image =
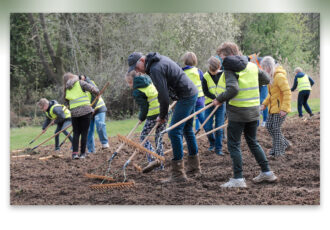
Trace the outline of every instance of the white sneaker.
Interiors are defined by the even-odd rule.
[[[106,149],[109,148],[109,144],[107,142],[106,144],[102,144],[102,149]]]
[[[227,183],[221,185],[222,188],[239,187],[247,187],[245,181],[245,180],[246,179],[242,178],[237,179],[231,178],[230,179]]]
[[[277,180],[277,178],[272,171],[268,171],[270,172],[260,172],[260,173],[257,177],[253,178],[253,182],[258,183],[265,181],[269,182],[273,182]]]
[[[266,122],[264,120],[261,124],[261,127],[265,127],[266,126]]]

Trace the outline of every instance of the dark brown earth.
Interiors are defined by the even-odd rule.
[[[272,159],[268,157],[271,168],[279,178],[278,182],[274,184],[253,184],[252,178],[258,175],[259,167],[249,151],[244,138],[242,138],[243,164],[244,174],[248,188],[223,189],[219,187],[232,176],[231,160],[227,150],[226,140],[224,144],[224,157],[218,156],[214,153],[207,151],[208,143],[206,139],[198,141],[203,175],[188,182],[163,185],[159,181],[169,175],[169,162],[172,155],[166,155],[165,171],[154,171],[148,174],[141,174],[134,168],[131,162],[126,171],[128,180],[135,180],[136,187],[120,190],[110,190],[100,191],[90,190],[89,185],[101,182],[84,177],[84,173],[92,173],[104,175],[107,165],[107,161],[120,143],[116,137],[110,139],[110,150],[101,150],[99,145],[96,154],[83,160],[71,160],[71,154],[69,150],[69,145],[64,146],[60,153],[53,152],[53,146],[38,147],[36,154],[23,158],[11,158],[10,167],[10,205],[17,205],[151,205],[320,205],[320,116],[315,116],[311,119],[287,118],[282,129],[284,134],[293,144],[293,149],[277,159]],[[113,162],[111,172],[118,171],[121,175],[118,180],[122,180],[122,166],[132,153],[132,149],[125,147]],[[258,135],[259,142],[267,154],[272,144],[271,139],[265,128],[259,126]],[[144,155],[140,153],[133,163],[143,166],[146,162]],[[64,158],[53,158],[46,160],[39,160],[40,157],[48,156],[53,154],[63,154]],[[165,149],[170,149],[169,140],[165,138]],[[11,156],[28,153],[29,152],[11,153]]]

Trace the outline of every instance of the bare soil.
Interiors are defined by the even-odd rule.
[[[142,168],[147,162],[144,154],[140,153],[136,159],[128,166],[126,171],[127,179],[135,181],[135,187],[129,188],[98,191],[90,189],[90,185],[100,183],[100,181],[84,177],[85,172],[104,175],[108,167],[107,161],[120,144],[116,137],[110,139],[110,149],[102,150],[100,145],[97,146],[97,153],[85,159],[71,160],[71,153],[67,143],[58,154],[53,151],[55,146],[43,146],[37,149],[30,157],[16,158],[11,157],[10,166],[10,205],[17,205],[320,205],[320,117],[317,115],[310,119],[287,118],[282,130],[287,139],[293,143],[293,148],[284,155],[275,159],[267,156],[273,142],[265,127],[259,127],[258,134],[259,142],[265,151],[271,168],[279,178],[278,182],[272,183],[254,184],[251,179],[258,175],[260,169],[247,147],[244,137],[242,137],[243,167],[248,188],[223,189],[219,187],[232,176],[232,165],[230,156],[227,150],[226,140],[224,140],[224,157],[217,156],[214,152],[209,152],[206,138],[198,141],[203,176],[192,178],[187,182],[167,184],[160,184],[161,179],[167,178],[170,173],[169,163],[172,154],[166,155],[165,171],[156,170],[146,174],[141,173],[133,166],[133,162]],[[133,148],[125,147],[112,162],[111,173],[118,172],[117,181],[123,180],[122,166],[133,152]],[[51,158],[47,160],[39,160],[40,157],[63,154],[62,158]],[[29,154],[28,150],[12,153],[11,156]],[[166,136],[164,149],[169,149],[170,145]]]

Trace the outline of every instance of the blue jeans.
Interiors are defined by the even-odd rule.
[[[269,167],[267,159],[263,150],[259,144],[256,138],[257,132],[257,121],[249,122],[235,122],[229,120],[228,125],[227,131],[228,139],[227,146],[230,153],[233,165],[234,179],[243,178],[242,160],[241,147],[240,148],[241,140],[241,136],[243,132],[247,143],[250,150],[260,167],[262,172],[269,172]]]
[[[261,86],[259,87],[260,97],[260,104],[262,104],[264,100],[265,100],[268,95],[268,90],[267,85],[263,85],[265,86]],[[261,112],[263,117],[263,121],[266,122],[268,115],[268,109],[266,106],[266,109]],[[259,125],[259,120],[258,123]]]
[[[298,109],[299,117],[301,117],[303,116],[302,107],[303,105],[305,109],[310,115],[312,112],[307,102],[308,99],[310,94],[310,90],[303,90],[299,92],[298,97],[298,101],[297,105]]]
[[[189,155],[198,155],[198,148],[196,140],[193,129],[193,124],[194,118],[192,118],[168,132],[169,139],[170,138],[173,151],[173,160],[181,160],[183,157],[183,136],[185,137],[188,147]],[[197,98],[197,94],[191,97],[178,100],[173,113],[172,119],[170,125],[171,126],[175,124],[183,119],[187,117],[191,114],[194,113],[194,109]]]
[[[91,120],[88,132],[87,143],[88,152],[95,152],[95,148],[94,133],[95,125],[101,143],[103,144],[107,144],[108,143],[108,139],[106,131],[106,125],[105,120],[106,112],[102,112],[97,114]]]
[[[202,112],[200,113],[197,115],[196,114],[195,129],[198,130],[199,128],[201,123],[202,125],[205,119],[205,117],[204,112]],[[202,105],[196,105],[195,108],[195,112],[200,110],[205,107],[203,106],[205,105],[200,106]]]
[[[71,125],[71,120],[65,120],[64,122],[60,123],[57,124],[57,127],[54,133],[56,133],[70,125]],[[58,135],[56,136],[55,137],[55,150],[59,150],[60,149],[59,144],[59,135]],[[63,133],[66,137],[69,134],[66,129],[64,132],[63,130]],[[71,143],[71,145],[73,140],[70,134],[69,139]]]
[[[215,128],[219,127],[224,124],[225,110],[225,103],[219,107],[213,115],[207,122],[205,125],[205,130],[206,132],[210,131]],[[223,129],[216,131],[214,136],[214,133],[207,135],[210,145],[210,147],[215,147],[216,150],[222,150],[222,143],[223,133]],[[213,110],[214,110],[215,106],[213,106],[205,110],[205,119],[210,115]],[[215,120],[215,127],[213,127],[213,120]]]

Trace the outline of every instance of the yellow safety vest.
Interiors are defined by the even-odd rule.
[[[150,116],[155,115],[160,113],[160,105],[158,101],[158,92],[154,85],[151,82],[151,84],[144,88],[138,88],[138,90],[144,93],[147,97],[148,102],[149,106],[148,112],[147,116]]]
[[[62,109],[65,115],[65,118],[69,118],[71,117],[71,113],[69,109],[67,109],[67,107],[63,105],[59,104],[57,104],[53,105],[50,109],[48,114],[48,112],[45,112],[46,116],[51,119],[54,120],[58,117],[56,116],[58,115],[54,114],[53,109],[56,107],[62,107]]]
[[[249,62],[248,63],[245,69],[241,71],[236,73],[239,77],[238,76],[239,93],[233,98],[229,101],[229,104],[233,106],[240,107],[250,107],[259,106],[260,102],[259,95],[259,89],[258,72],[258,68],[256,64]]]
[[[204,72],[204,78],[207,82],[207,85],[210,93],[214,94],[216,97],[222,93],[226,90],[226,84],[224,74],[223,72],[217,84],[217,86],[214,82],[211,76],[207,71],[205,74]],[[205,104],[207,104],[213,101],[214,100],[206,96],[205,97]]]
[[[194,67],[192,67],[192,68],[184,70],[184,71],[189,78],[190,78],[197,88],[198,90],[198,97],[200,97],[204,96],[204,94],[202,88],[202,82],[201,82],[199,73],[198,68]]]
[[[80,85],[79,81],[76,81],[71,89],[66,89],[66,99],[69,100],[69,104],[70,104],[69,108],[72,109],[81,106],[90,105],[90,101],[86,92],[83,91]]]
[[[308,75],[305,74],[303,77],[297,79],[298,83],[298,90],[299,92],[303,90],[311,90],[311,85],[309,80]]]
[[[96,110],[102,107],[103,106],[105,106],[105,103],[102,97],[100,96],[98,100],[94,109]],[[92,97],[91,93],[87,91],[88,92],[86,92],[90,101],[91,104],[92,102]],[[91,82],[95,85],[93,86],[97,87],[94,81],[92,79]]]

